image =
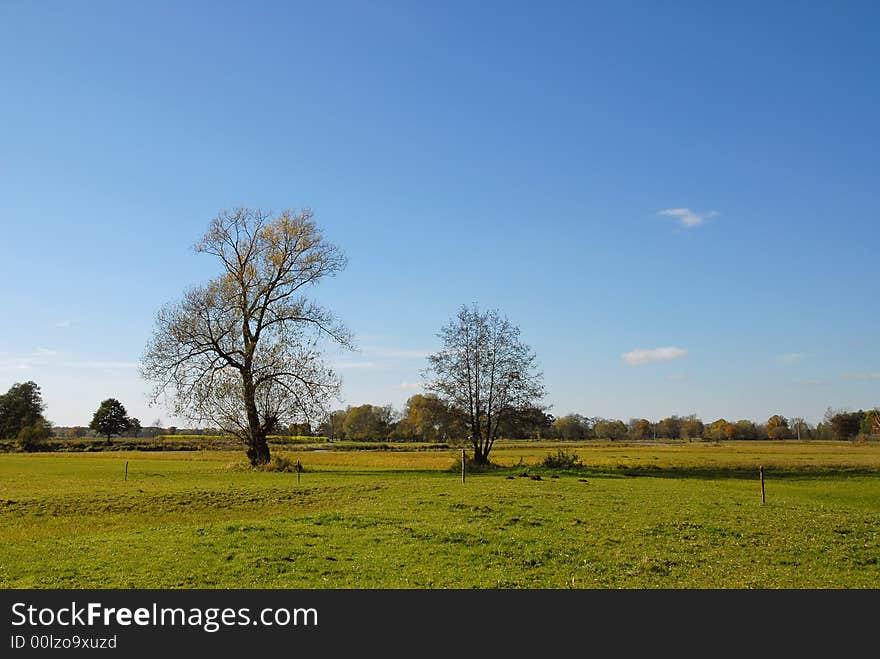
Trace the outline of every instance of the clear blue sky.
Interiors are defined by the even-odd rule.
[[[880,10],[876,3],[512,3],[202,3],[7,2],[0,3],[0,278],[0,389],[31,378],[42,386],[48,418],[59,425],[86,424],[102,398],[117,397],[144,423],[168,414],[148,406],[136,369],[158,308],[217,271],[217,264],[189,249],[219,209],[241,205],[273,209],[309,206],[328,237],[350,256],[349,269],[314,292],[356,332],[361,353],[331,356],[344,379],[344,403],[402,404],[417,389],[426,353],[438,347],[436,332],[464,302],[499,308],[517,324],[542,363],[552,412],[626,418],[695,413],[705,419],[766,418],[773,412],[819,420],[826,406],[857,408],[880,404],[880,259],[880,83]]]

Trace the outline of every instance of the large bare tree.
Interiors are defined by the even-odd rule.
[[[538,371],[536,357],[532,350],[520,340],[520,330],[496,310],[481,311],[475,306],[461,307],[456,317],[443,327],[438,335],[444,347],[438,352],[428,357],[429,365],[423,374],[426,380],[426,389],[435,393],[464,418],[474,452],[474,461],[478,464],[487,464],[490,452],[504,423],[525,410],[537,407],[545,392],[542,381],[542,373]]]
[[[239,438],[246,444],[249,461],[256,466],[270,461],[267,437],[279,424],[316,418],[324,411],[326,402],[338,393],[340,382],[322,358],[327,342],[351,348],[351,333],[330,313],[305,295],[307,289],[344,268],[347,260],[338,248],[324,239],[309,210],[298,212],[287,209],[276,216],[254,209],[240,208],[221,212],[211,223],[208,231],[194,247],[195,251],[216,257],[222,266],[221,274],[204,285],[187,290],[180,302],[164,306],[157,315],[154,331],[142,361],[141,374],[154,384],[153,401],[165,400],[176,415],[197,422],[208,422]]]

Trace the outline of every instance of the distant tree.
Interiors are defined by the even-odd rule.
[[[520,410],[515,410],[500,423],[499,436],[515,439],[538,439],[549,436],[548,432],[555,420],[554,416],[546,412],[546,408],[530,406]],[[463,436],[463,433],[459,432],[455,436]]]
[[[730,424],[725,419],[721,418],[711,423],[704,431],[704,438],[716,441],[727,439],[727,429]]]
[[[866,413],[864,423],[865,426],[864,433],[868,435],[880,435],[880,408],[877,408],[870,410]]]
[[[785,439],[790,437],[790,429],[788,420],[783,415],[773,415],[768,420],[766,424],[767,430],[767,435],[769,439],[774,440]]]
[[[410,397],[407,401],[396,433],[399,437],[409,439],[418,439],[429,442],[446,441],[457,436],[461,436],[464,429],[457,416],[438,395],[430,394],[416,394]]]
[[[657,437],[668,439],[677,439],[680,435],[681,419],[677,416],[672,416],[661,420],[657,425]]]
[[[37,418],[32,424],[22,427],[17,436],[17,441],[20,449],[29,452],[37,450],[42,443],[51,436],[51,431],[50,426],[41,418]]]
[[[340,440],[345,439],[344,426],[344,422],[350,407],[345,410],[335,410],[326,414],[323,419],[318,425],[317,430],[318,435],[326,437],[331,440]]]
[[[381,412],[382,408],[368,404],[364,404],[350,409],[346,415],[343,425],[343,430],[347,439],[359,441],[384,439],[384,432],[387,427],[383,422]]]
[[[690,416],[682,418],[679,425],[679,434],[681,439],[692,441],[690,440],[701,438],[704,431],[704,423],[694,415],[690,415]]]
[[[351,335],[332,314],[304,295],[307,290],[324,278],[343,270],[347,261],[339,248],[325,240],[308,210],[283,212],[276,217],[255,209],[241,208],[219,214],[194,249],[217,258],[222,272],[206,284],[185,292],[182,302],[163,308],[157,315],[153,336],[145,351],[141,374],[154,384],[153,399],[166,398],[175,416],[218,426],[243,442],[253,467],[270,462],[267,434],[279,424],[322,416],[327,402],[338,394],[340,381],[322,358],[324,342],[352,347]]]
[[[134,438],[138,437],[142,429],[139,419],[133,417],[129,417],[129,427],[126,429],[125,433],[129,436]]]
[[[811,439],[812,433],[812,429],[809,423],[804,419],[800,417],[792,417],[789,422],[791,434],[792,437],[803,440],[806,439]]]
[[[754,422],[747,420],[739,420],[734,424],[734,438],[741,440],[754,440],[758,438],[758,430]]]
[[[7,439],[17,438],[22,429],[33,425],[38,421],[42,421],[44,426],[48,428],[48,423],[43,415],[45,408],[39,386],[33,381],[13,384],[7,392],[0,396],[0,439],[9,438]]]
[[[301,423],[293,423],[289,425],[287,431],[290,436],[312,436],[312,430],[311,426],[309,422],[303,422]]]
[[[859,434],[865,414],[862,410],[855,412],[848,412],[844,410],[832,410],[829,408],[826,412],[826,419],[830,427],[830,433],[833,439],[838,440],[847,440],[851,439]]]
[[[515,414],[531,407],[537,407],[544,395],[544,388],[534,352],[520,340],[520,330],[496,310],[482,312],[475,305],[470,308],[462,306],[456,317],[443,327],[438,335],[443,343],[442,350],[428,357],[429,365],[422,375],[427,379],[426,390],[437,394],[447,405],[465,418],[474,454],[474,461],[478,464],[488,463],[491,450],[505,421]]]
[[[124,407],[117,399],[110,398],[103,401],[94,415],[89,427],[97,434],[107,437],[108,443],[112,435],[120,435],[130,429],[132,424],[132,420],[128,415]]]
[[[817,424],[814,434],[814,437],[819,440],[828,441],[833,439],[830,425],[824,421]]]
[[[631,426],[630,433],[632,438],[640,440],[648,439],[652,439],[654,431],[653,424],[648,420],[643,418],[635,420]]]
[[[588,420],[580,414],[569,414],[562,417],[555,419],[551,425],[553,438],[569,441],[576,441],[586,439],[592,430]]]
[[[603,419],[595,423],[593,427],[593,433],[597,439],[608,439],[614,441],[625,439],[628,434],[628,430],[627,426],[623,421],[617,420],[605,420]]]

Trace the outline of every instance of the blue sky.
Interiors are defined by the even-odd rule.
[[[875,3],[433,3],[130,3],[6,1],[0,5],[0,194],[2,305],[5,320],[0,327],[0,389],[31,378],[42,386],[49,420],[62,425],[87,423],[102,398],[117,396],[144,423],[169,414],[148,406],[136,369],[158,308],[217,271],[217,264],[189,249],[220,209],[242,205],[271,209],[310,206],[327,236],[349,254],[349,268],[314,291],[357,334],[360,353],[330,356],[344,379],[344,403],[402,404],[417,389],[426,354],[438,347],[436,332],[465,303],[499,308],[517,324],[541,361],[553,413],[630,418],[679,414],[763,420],[775,412],[819,421],[826,406],[864,408],[880,404],[880,307],[877,303],[880,117],[880,12]]]

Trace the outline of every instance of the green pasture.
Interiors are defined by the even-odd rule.
[[[454,467],[457,450],[390,450],[282,449],[281,454],[306,466],[298,485],[296,474],[248,470],[239,451],[0,454],[0,588],[880,588],[880,446],[844,443],[738,442],[654,445],[505,443],[497,446],[492,458],[503,467],[468,476],[464,485]],[[583,468],[557,472],[540,467],[543,457],[560,447],[579,453]],[[761,504],[757,466],[765,466],[767,503]]]

